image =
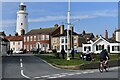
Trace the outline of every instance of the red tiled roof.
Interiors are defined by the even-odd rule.
[[[7,36],[4,38],[10,41],[22,41],[23,39],[23,37],[21,36]]]

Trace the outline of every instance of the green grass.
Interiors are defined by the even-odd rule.
[[[57,59],[53,56],[40,55],[37,57],[39,57],[54,65],[54,64],[59,65],[69,66],[72,65],[79,65],[84,63],[85,64],[90,63],[87,61],[85,61],[77,59],[73,59],[69,61],[68,61],[65,59]]]
[[[39,57],[45,60],[49,63],[53,64],[54,66],[54,64],[64,66],[68,66],[77,65],[86,64],[95,63],[99,61],[99,55],[96,55],[95,59],[93,60],[95,61],[86,61],[79,59],[79,55],[81,54],[75,54],[75,59],[70,59],[72,60],[68,61],[65,59],[61,59],[63,58],[58,59],[53,55],[54,56],[48,55],[37,55],[37,57]],[[116,55],[110,55],[110,60],[118,60],[119,56],[115,54]],[[66,55],[65,54],[65,56],[66,56]],[[60,55],[60,57],[61,57],[61,56]]]

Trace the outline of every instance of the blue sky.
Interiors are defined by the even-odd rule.
[[[108,30],[109,34],[110,37],[112,33],[118,26],[118,3],[116,2],[71,2],[71,22],[74,26],[74,29],[77,33],[81,33],[84,29],[86,32],[93,32],[96,36],[96,34],[100,35],[101,33],[104,37],[105,30]],[[29,30],[38,28],[53,27],[56,23],[60,25],[63,24],[61,23],[67,23],[67,2],[25,2],[26,6],[27,6],[27,10],[28,14],[29,22],[28,26]],[[5,31],[6,34],[15,34],[16,20],[16,12],[18,11],[18,7],[20,3],[18,2],[3,2],[2,5],[2,23],[3,21],[2,27],[2,31]],[[79,20],[80,18],[80,21],[76,21]],[[65,24],[66,26],[67,28],[67,25]]]

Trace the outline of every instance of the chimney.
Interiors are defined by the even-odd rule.
[[[18,33],[16,31],[15,36],[18,36]]]
[[[85,35],[86,34],[85,30],[83,30],[82,35]]]
[[[60,34],[63,34],[64,30],[64,25],[61,25],[60,28]]]
[[[73,26],[70,26],[70,31],[74,32],[74,30]]]
[[[105,34],[105,38],[108,39],[108,33],[106,29]]]
[[[112,39],[115,40],[116,39],[115,34],[114,32],[112,35]]]
[[[58,28],[58,24],[56,24],[55,23],[54,28]]]
[[[96,39],[100,38],[98,37],[100,36],[96,35]]]
[[[11,34],[8,35],[11,36]]]

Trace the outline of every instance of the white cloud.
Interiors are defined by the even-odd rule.
[[[34,19],[29,19],[29,22],[44,22],[49,21],[62,20],[67,19],[67,16],[47,16],[43,17]],[[95,16],[87,15],[77,15],[75,16],[71,16],[71,19],[82,19],[95,18]]]
[[[117,16],[118,12],[118,10],[103,10],[99,11],[95,11],[93,15],[106,17],[113,17]]]
[[[3,28],[7,27],[10,28],[15,26],[15,22],[17,21],[14,20],[3,20],[5,21],[0,21],[1,28],[5,27]]]
[[[83,13],[85,14],[82,13],[82,14],[77,13],[76,15],[72,15],[71,18],[72,19],[81,19],[79,20],[86,19],[90,19],[100,17],[116,17],[118,12],[117,10],[100,10],[98,11],[94,11],[90,12],[90,13],[89,15],[87,11],[86,13],[88,14]],[[35,22],[44,22],[51,21],[62,20],[66,20],[67,18],[67,16],[42,16],[44,17],[37,18],[33,19],[35,18],[27,20],[30,22],[28,23]],[[16,20],[3,20],[2,23],[2,27],[15,27],[16,25]]]

